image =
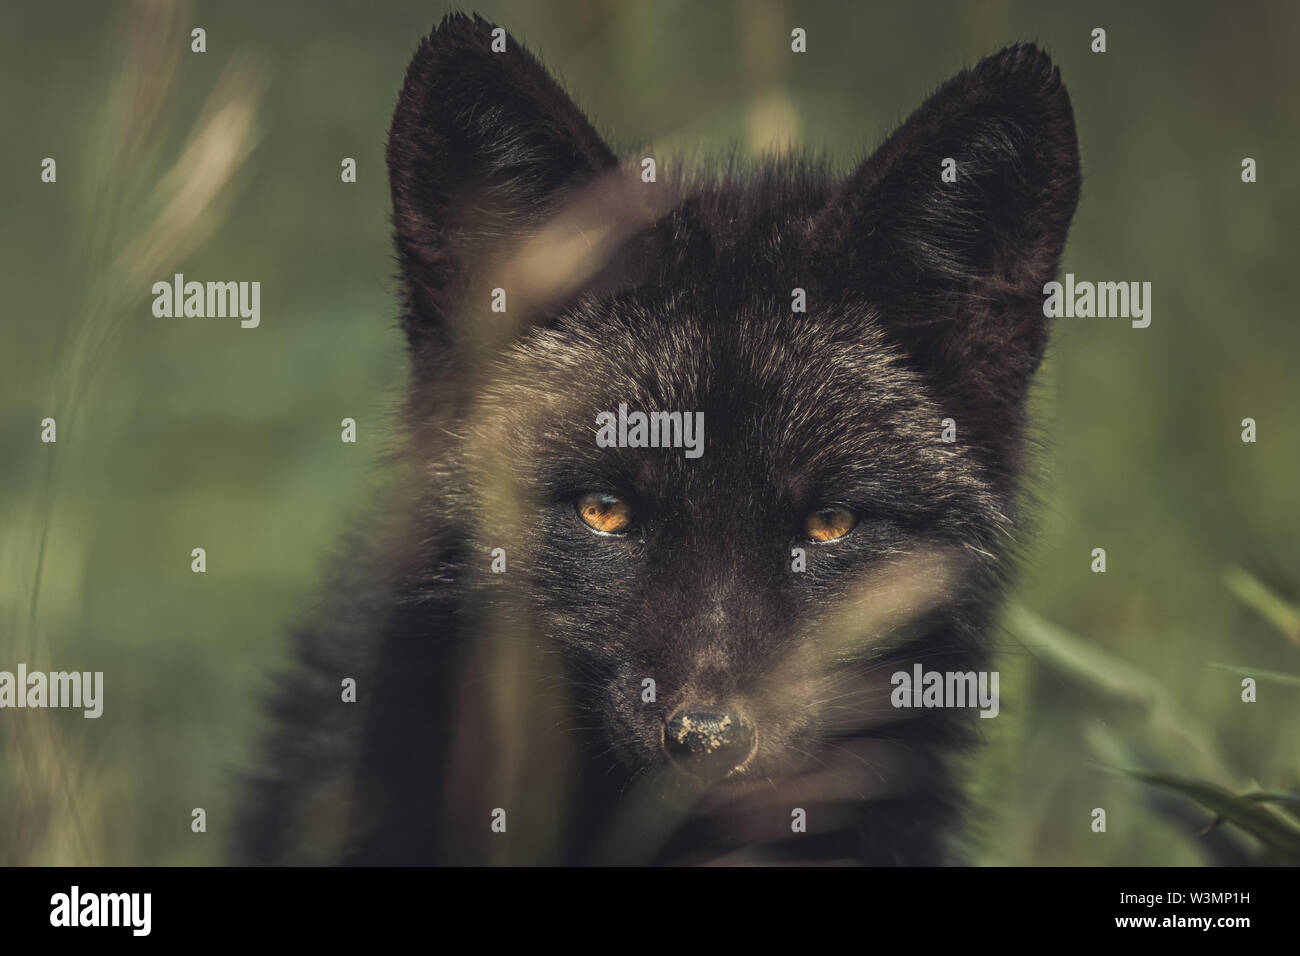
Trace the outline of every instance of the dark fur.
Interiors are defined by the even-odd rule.
[[[614,155],[544,69],[511,39],[507,54],[489,52],[489,23],[453,14],[416,51],[393,121],[388,153],[412,372],[404,477],[382,519],[348,552],[327,619],[299,635],[300,666],[278,694],[268,771],[250,790],[240,852],[251,861],[336,860],[376,863],[843,859],[871,863],[939,863],[959,798],[949,756],[974,738],[971,712],[891,710],[887,675],[916,661],[943,671],[984,664],[988,621],[1006,585],[1017,532],[1026,391],[1048,339],[1040,291],[1056,269],[1081,184],[1071,107],[1057,70],[1034,46],[1011,47],[948,82],[847,179],[811,159],[783,159],[688,174],[661,159],[658,189],[677,198],[625,240],[582,287],[519,302],[507,331],[486,306],[508,250],[618,165]],[[741,701],[758,726],[758,752],[742,777],[701,794],[664,763],[660,740],[666,717],[684,703]],[[704,411],[705,455],[695,462],[672,450],[598,449],[593,416],[622,402],[634,409]],[[576,518],[572,501],[585,490],[617,490],[645,517],[629,538],[595,537]],[[904,611],[830,646],[836,613],[891,592],[890,568],[901,569]],[[853,533],[830,545],[800,543],[799,518],[827,502],[847,506],[861,517]],[[339,703],[339,681],[358,678],[360,703]],[[791,808],[808,810],[809,833],[790,834]],[[808,290],[808,314],[791,313],[791,288]],[[508,573],[488,572],[493,547],[506,548]],[[938,440],[944,417],[958,421],[958,443]],[[791,572],[793,546],[808,550],[808,572]],[[940,161],[957,159],[958,182],[940,182]],[[490,812],[508,810],[507,833],[490,832]],[[642,703],[642,678],[657,680],[658,701]]]

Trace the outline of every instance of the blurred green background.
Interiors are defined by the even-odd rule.
[[[0,354],[0,666],[105,671],[105,715],[96,722],[71,711],[0,711],[0,863],[217,863],[230,840],[233,770],[245,764],[260,724],[256,698],[286,654],[285,627],[316,601],[326,560],[375,490],[406,370],[396,315],[383,144],[409,55],[447,7],[439,2],[140,4],[11,0],[0,13],[2,343]],[[644,144],[706,153],[822,148],[846,169],[951,73],[1010,42],[1035,39],[1057,58],[1075,104],[1085,185],[1062,269],[1085,279],[1152,282],[1152,326],[1138,331],[1121,320],[1062,320],[1035,398],[1041,443],[1039,534],[999,644],[1003,710],[971,771],[976,805],[966,840],[977,863],[1190,864],[1264,858],[1246,817],[1200,835],[1214,816],[1189,798],[1104,768],[1143,768],[1208,782],[1230,792],[1300,790],[1300,686],[1261,678],[1257,704],[1241,703],[1240,677],[1211,663],[1299,675],[1300,476],[1300,328],[1293,305],[1300,142],[1300,4],[844,3],[523,1],[470,6],[502,24],[556,70],[601,131],[624,153]],[[261,280],[261,328],[243,331],[236,320],[154,319],[150,285],[179,271],[196,280]],[[1253,804],[1286,828],[1286,800]],[[808,30],[808,54],[789,53],[791,27]],[[339,442],[342,417],[359,421],[358,444]],[[57,418],[58,444],[39,442],[44,417]],[[191,548],[207,548],[207,574],[191,573]],[[207,53],[190,53],[190,29],[207,30]],[[357,159],[358,182],[340,183],[342,158]],[[207,809],[207,833],[191,833],[191,808]],[[1107,53],[1090,52],[1091,29],[1107,29]],[[1240,182],[1245,156],[1258,160],[1258,183]],[[57,159],[57,183],[40,182],[42,158]],[[1258,443],[1240,441],[1242,418],[1258,421]],[[1094,807],[1107,809],[1107,833],[1091,832]],[[1089,570],[1096,547],[1107,549],[1107,573]]]

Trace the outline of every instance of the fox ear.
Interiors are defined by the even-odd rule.
[[[403,325],[416,355],[432,341],[447,335],[447,319],[474,280],[474,272],[496,256],[505,242],[537,227],[572,191],[618,165],[615,157],[574,103],[535,58],[506,33],[480,17],[450,13],[422,43],[409,66],[392,122],[387,150],[397,252],[404,282],[405,306]]]
[[[1042,309],[1042,287],[1055,273],[1080,190],[1079,158],[1071,104],[1058,73],[1047,56],[1029,44],[1010,47],[948,81],[842,183],[834,200],[814,223],[812,264],[822,263],[824,281],[878,310],[880,321],[914,364],[946,396],[1002,410],[1019,406],[1046,344],[1047,328]]]

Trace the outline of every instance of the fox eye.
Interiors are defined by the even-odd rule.
[[[804,529],[810,539],[817,542],[829,542],[842,538],[852,530],[857,522],[857,517],[850,510],[834,507],[820,510],[809,515],[804,521]]]
[[[632,509],[626,501],[616,496],[602,493],[586,493],[579,497],[576,503],[577,512],[582,521],[591,529],[601,534],[612,535],[625,534],[632,524]]]

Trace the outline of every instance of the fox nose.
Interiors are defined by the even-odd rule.
[[[717,780],[743,765],[754,749],[755,737],[753,727],[735,713],[727,712],[679,710],[666,723],[664,738],[665,749],[676,765],[694,775],[709,780]]]

